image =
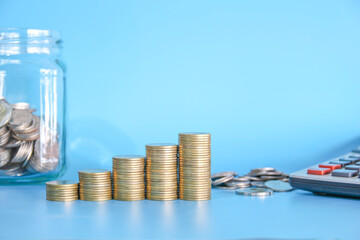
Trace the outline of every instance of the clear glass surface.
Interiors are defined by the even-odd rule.
[[[65,167],[65,67],[60,57],[62,42],[57,31],[33,29],[0,29],[0,183],[11,182],[20,182],[43,181],[56,178],[64,173]]]

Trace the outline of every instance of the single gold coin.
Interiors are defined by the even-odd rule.
[[[154,143],[152,144],[148,144],[144,147],[149,148],[168,148],[172,149],[174,148],[176,149],[178,145],[173,143]]]
[[[78,188],[71,188],[67,189],[59,188],[46,188],[46,191],[49,192],[57,192],[68,193],[77,192],[78,190]]]
[[[144,200],[145,198],[145,196],[124,196],[126,197],[121,196],[117,196],[113,198],[115,199],[113,200],[126,201],[137,201]]]
[[[83,197],[85,198],[81,198],[81,200],[86,201],[107,201],[113,199],[111,198],[91,198]]]
[[[147,196],[146,199],[158,201],[168,201],[177,200],[178,198],[177,196],[171,197],[161,197]]]
[[[79,195],[81,199],[84,198],[111,198],[112,194],[84,194],[80,193]]]
[[[145,184],[140,184],[142,185],[118,185],[114,186],[114,189],[125,189],[136,190],[134,189],[139,190],[144,190],[145,188]]]
[[[198,179],[198,178],[202,179],[206,178],[210,179],[211,175],[211,173],[207,171],[203,172],[189,171],[190,172],[185,171],[181,171],[179,174],[180,179]]]
[[[51,198],[47,198],[47,200],[52,201],[73,201],[78,200],[78,198],[74,199],[76,198],[70,199],[63,199]]]
[[[103,174],[95,174],[93,175],[89,174],[85,174],[79,173],[79,179],[90,180],[98,180],[109,179],[107,178],[111,177],[110,170],[109,173]]]
[[[182,136],[186,137],[190,136],[190,137],[194,136],[199,137],[210,137],[211,135],[210,133],[206,132],[183,132],[178,134],[180,135],[178,136]]]
[[[52,186],[51,187],[53,186],[55,187],[62,186],[67,186],[71,187],[73,186],[77,186],[78,182],[74,181],[61,180],[59,181],[52,181],[46,182],[47,187],[48,186]]]
[[[125,160],[140,159],[144,159],[144,156],[140,155],[117,155],[113,157],[113,159],[120,160]]]
[[[101,169],[85,169],[87,170],[83,170],[79,171],[80,174],[84,174],[85,175],[89,174],[94,175],[109,174],[110,174],[110,171],[109,170]]]
[[[74,195],[63,197],[65,196],[51,195],[47,195],[46,198],[49,199],[60,199],[58,200],[63,199],[78,199],[79,197],[78,195]]]
[[[124,178],[126,179],[117,178],[113,180],[113,184],[137,184],[144,183],[144,177],[140,178],[136,178],[130,179],[130,178],[128,179]]]
[[[53,196],[66,197],[77,196],[78,194],[78,192],[70,193],[65,193],[59,192],[61,193],[55,192],[47,192],[46,195],[49,196]]]
[[[147,160],[152,157],[172,157],[177,156],[178,152],[177,148],[173,150],[167,150],[159,149],[155,150],[151,149],[146,149],[146,158]]]
[[[132,195],[130,196],[144,195],[145,193],[145,191],[144,190],[140,191],[134,191],[128,190],[130,191],[119,189],[121,190],[117,189],[114,189],[114,194],[121,195],[130,195],[128,196]]]

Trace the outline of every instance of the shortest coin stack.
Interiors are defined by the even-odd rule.
[[[78,192],[78,183],[74,181],[51,181],[46,183],[46,194],[47,200],[54,201],[72,201],[77,200],[79,199]]]
[[[86,170],[79,171],[80,193],[80,199],[87,201],[103,201],[112,199],[112,192],[111,173],[110,171],[101,169],[92,169]]]

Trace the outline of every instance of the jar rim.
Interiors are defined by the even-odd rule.
[[[59,31],[55,30],[46,29],[24,28],[0,28],[0,44],[35,44],[56,45],[61,43]]]

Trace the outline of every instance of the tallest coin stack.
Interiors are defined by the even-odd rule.
[[[211,137],[210,133],[180,133],[179,136],[179,198],[185,200],[207,200],[211,199]]]

